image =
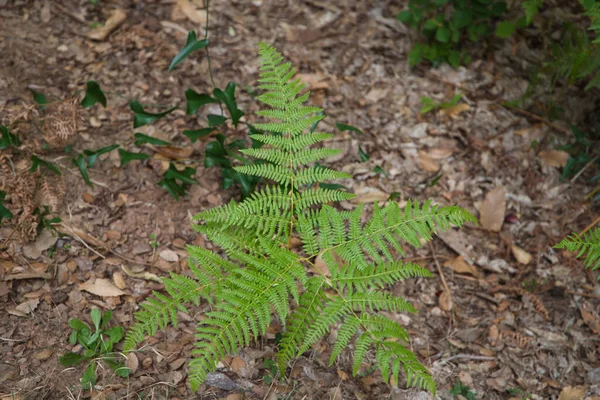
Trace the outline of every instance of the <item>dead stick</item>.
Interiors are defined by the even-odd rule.
[[[451,293],[446,281],[445,276],[440,265],[436,255],[435,250],[432,243],[430,241],[430,246],[432,254],[432,256],[436,265],[438,272],[440,275],[443,287],[450,297],[452,298]]]
[[[577,235],[580,236],[580,237],[593,227],[599,222],[600,222],[600,217],[599,217],[597,218],[583,230]]]

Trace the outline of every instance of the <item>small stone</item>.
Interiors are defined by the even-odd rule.
[[[34,358],[41,361],[46,360],[52,356],[53,352],[51,349],[45,349],[41,351],[34,354]]]
[[[97,128],[102,126],[102,124],[96,117],[92,116],[91,118],[90,116],[90,125],[93,127]]]
[[[208,374],[204,383],[210,386],[229,391],[234,389],[238,386],[228,377],[222,373],[208,373]]]
[[[144,242],[137,242],[134,246],[132,252],[133,250],[133,254],[138,255],[150,252],[151,249],[148,243]]]
[[[186,243],[184,239],[180,238],[175,238],[172,243],[174,247],[178,248],[183,249],[186,247]]]
[[[64,44],[63,44],[59,46],[58,45],[57,50],[60,52],[66,52],[70,49],[67,48],[69,47]]]
[[[59,304],[64,302],[68,299],[68,295],[65,292],[61,291],[54,291],[51,296],[52,302],[55,304]]]
[[[176,262],[179,260],[179,256],[174,251],[169,249],[165,249],[160,252],[160,257],[164,260],[170,262]]]

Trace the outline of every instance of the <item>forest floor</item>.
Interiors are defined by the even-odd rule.
[[[582,200],[591,189],[588,171],[573,179],[561,180],[561,154],[552,150],[569,139],[567,122],[579,122],[594,109],[594,101],[574,88],[563,97],[571,120],[551,122],[501,105],[522,95],[527,87],[526,42],[505,43],[484,52],[466,68],[408,68],[407,56],[412,41],[408,30],[394,18],[404,5],[394,1],[305,0],[216,0],[211,3],[209,36],[213,76],[219,88],[231,81],[238,85],[238,102],[251,122],[258,107],[251,95],[257,79],[257,42],[273,43],[295,65],[312,91],[311,103],[326,109],[322,130],[336,133],[333,146],[344,149],[330,164],[352,174],[354,179],[341,182],[363,202],[386,201],[393,192],[401,204],[410,198],[459,205],[497,225],[496,231],[473,225],[443,235],[407,256],[431,270],[435,277],[410,281],[389,289],[415,303],[418,314],[397,316],[411,334],[411,347],[436,378],[439,399],[455,399],[450,391],[459,381],[471,388],[477,399],[600,399],[600,286],[573,255],[551,248],[567,234],[580,231],[594,221],[598,210]],[[196,169],[197,184],[178,201],[157,185],[166,162],[157,159],[120,166],[117,151],[104,155],[89,172],[94,188],[87,186],[65,153],[47,158],[62,168],[67,183],[59,238],[46,235],[31,244],[16,240],[8,224],[0,229],[0,399],[362,399],[430,399],[430,394],[384,385],[380,374],[369,371],[353,378],[348,358],[328,367],[331,346],[326,339],[296,362],[289,377],[266,384],[275,343],[273,334],[225,361],[195,395],[190,392],[185,373],[193,344],[194,324],[206,306],[184,315],[178,328],[159,333],[127,360],[135,372],[126,380],[102,369],[95,391],[82,391],[78,381],[85,366],[63,368],[57,358],[70,350],[68,320],[74,317],[88,320],[91,306],[114,311],[114,321],[128,328],[141,301],[163,286],[155,278],[187,269],[185,243],[206,244],[190,227],[192,214],[239,197],[239,191],[221,189],[219,169],[203,167],[204,139],[190,145],[182,130],[205,126],[204,113],[220,111],[208,106],[197,119],[177,110],[157,123],[134,130],[192,147],[189,164]],[[188,30],[194,29],[203,37],[205,13],[172,0],[60,1],[0,1],[0,107],[32,102],[30,87],[56,101],[80,95],[87,80],[96,80],[108,96],[108,106],[85,109],[75,150],[95,149],[117,143],[130,146],[134,131],[127,99],[138,99],[145,104],[183,104],[187,87],[203,93],[212,90],[206,57],[200,51],[168,73],[169,63],[185,42]],[[87,34],[119,8],[127,18],[103,40],[91,40]],[[461,106],[421,115],[421,96],[444,101],[462,92]],[[356,126],[364,132],[336,131],[335,122]],[[362,162],[358,145],[371,157]],[[452,297],[441,296],[445,281]],[[245,130],[229,132],[243,139]]]

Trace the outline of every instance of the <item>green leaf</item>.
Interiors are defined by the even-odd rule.
[[[405,23],[411,22],[410,21],[412,17],[412,14],[410,10],[406,10],[401,12],[397,15],[397,19],[402,22]]]
[[[109,322],[112,317],[112,311],[110,310],[108,310],[103,313],[101,323],[100,325],[101,329],[105,329],[108,325]]]
[[[175,56],[171,63],[169,67],[169,72],[178,64],[186,58],[193,52],[205,48],[208,44],[208,40],[197,40],[196,33],[193,31],[189,31],[186,43],[182,50]]]
[[[103,107],[107,107],[107,100],[98,83],[94,81],[87,81],[86,86],[86,93],[84,98],[81,103],[81,107],[88,108],[99,102]]]
[[[516,26],[514,22],[510,21],[502,21],[497,24],[496,29],[496,36],[502,38],[507,38],[511,36],[514,32],[516,28]]]
[[[143,153],[135,153],[126,151],[122,149],[119,149],[119,153],[121,161],[121,167],[125,166],[128,163],[134,160],[144,160],[150,158],[150,155]]]
[[[96,162],[98,157],[103,154],[108,153],[119,147],[121,145],[116,144],[112,145],[101,148],[94,151],[88,150],[83,150],[83,152],[87,157],[87,166],[91,168],[92,167],[94,166]]]
[[[341,123],[336,123],[336,126],[339,131],[352,131],[357,132],[361,134],[363,134],[363,131],[360,129],[354,126]]]
[[[59,358],[59,363],[64,366],[69,367],[74,365],[86,358],[82,355],[70,352],[69,352]]]
[[[373,172],[375,172],[385,176],[386,177],[388,177],[388,173],[380,166],[376,166],[373,170]]]
[[[365,162],[369,160],[370,159],[370,155],[366,153],[360,145],[359,144],[358,149],[361,162]]]
[[[449,40],[451,35],[451,31],[447,28],[445,27],[441,27],[437,29],[435,36],[436,40],[443,43],[447,43]]]
[[[47,99],[44,94],[36,91],[32,89],[29,89],[33,95],[33,98],[35,102],[39,105],[41,109],[44,109],[48,103]]]
[[[75,345],[77,343],[78,331],[72,331],[70,335],[69,336],[69,342],[71,345]]]
[[[60,176],[61,174],[60,170],[52,163],[39,158],[35,155],[31,156],[32,165],[30,169],[28,170],[32,173],[35,172],[40,166],[44,167]]]
[[[163,176],[169,179],[176,179],[184,183],[189,184],[199,184],[196,180],[190,177],[195,173],[194,168],[186,167],[184,171],[179,171],[172,162],[169,168]]]
[[[99,309],[95,308],[91,310],[90,315],[92,321],[96,330],[98,330],[100,326],[100,324],[102,317],[101,312]]]
[[[162,179],[158,182],[158,186],[162,187],[173,197],[177,200],[182,196],[186,194],[186,191],[189,184],[197,184],[198,182],[191,177],[195,172],[194,168],[187,167],[182,171],[178,171],[173,163],[171,163],[169,168],[164,174]],[[177,181],[178,180],[183,183],[178,184]]]
[[[134,144],[139,147],[140,147],[144,144],[148,143],[149,144],[160,146],[170,145],[172,143],[157,138],[140,133],[135,133],[134,136],[135,140]]]
[[[212,127],[207,127],[209,128],[203,128],[195,130],[185,130],[183,131],[183,135],[187,136],[192,142],[193,143],[197,141],[198,139],[209,135],[213,132],[214,132],[216,128]]]
[[[208,114],[207,117],[209,125],[209,127],[211,127],[225,124],[227,118],[223,116],[214,114]]]
[[[91,362],[87,369],[83,372],[82,376],[81,381],[82,388],[86,390],[89,389],[96,384],[96,364],[95,362]]]
[[[21,143],[16,135],[15,135],[11,133],[10,132],[9,128],[3,125],[0,125],[0,150],[4,149],[10,146],[16,147],[20,145]]]
[[[72,158],[72,163],[76,166],[77,166],[84,180],[89,186],[93,188],[93,185],[89,177],[87,170],[87,164],[85,156],[83,154],[79,154],[77,158]]]
[[[70,319],[68,323],[70,327],[76,331],[79,331],[85,329],[89,329],[89,327],[86,323],[79,319]]]
[[[131,110],[135,113],[134,118],[134,129],[151,123],[165,116],[175,110],[178,107],[174,107],[160,113],[150,113],[145,111],[143,107],[139,101],[131,101],[130,106]]]
[[[109,343],[114,344],[118,343],[123,337],[124,333],[124,328],[120,326],[119,326],[108,329],[104,333],[108,336],[109,340]]]
[[[185,93],[186,101],[187,99],[186,110],[186,114],[190,115],[194,114],[200,107],[206,104],[214,103],[218,103],[218,100],[205,93],[198,93],[191,89],[187,89]]]
[[[224,92],[218,88],[213,89],[213,93],[214,97],[225,103],[230,114],[233,123],[236,128],[238,124],[239,120],[244,114],[241,110],[238,109],[237,104],[235,98],[235,89],[236,85],[232,82],[229,82]]]
[[[7,208],[4,206],[4,202],[6,194],[6,192],[2,191],[0,191],[0,224],[2,221],[2,219],[11,219],[13,216],[12,212]]]
[[[424,46],[419,43],[414,45],[409,54],[409,66],[412,67],[422,62],[423,58],[424,50]]]

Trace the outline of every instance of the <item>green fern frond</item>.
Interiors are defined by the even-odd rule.
[[[425,277],[431,277],[431,273],[426,269],[414,263],[404,263],[397,261],[393,262],[380,264],[373,264],[361,270],[360,269],[346,268],[335,269],[331,270],[332,276],[330,279],[333,285],[335,285],[340,292],[346,289],[364,291],[378,289],[410,278]]]
[[[584,263],[587,268],[596,269],[600,267],[600,228],[597,227],[582,236],[574,233],[564,239],[554,247],[558,249],[565,249],[572,252],[577,252],[576,258],[584,257]]]
[[[307,147],[327,140],[333,137],[333,134],[318,132],[311,133],[307,133],[292,139],[286,138],[279,136],[258,134],[250,135],[250,138],[264,144],[270,145],[276,148],[288,151],[299,151]]]
[[[376,354],[376,359],[379,365],[388,364],[382,369],[382,374],[386,383],[388,380],[388,376],[397,384],[400,369],[403,369],[406,376],[407,386],[412,386],[427,390],[435,394],[436,385],[428,370],[420,363],[414,354],[400,343],[388,341],[378,343]]]

